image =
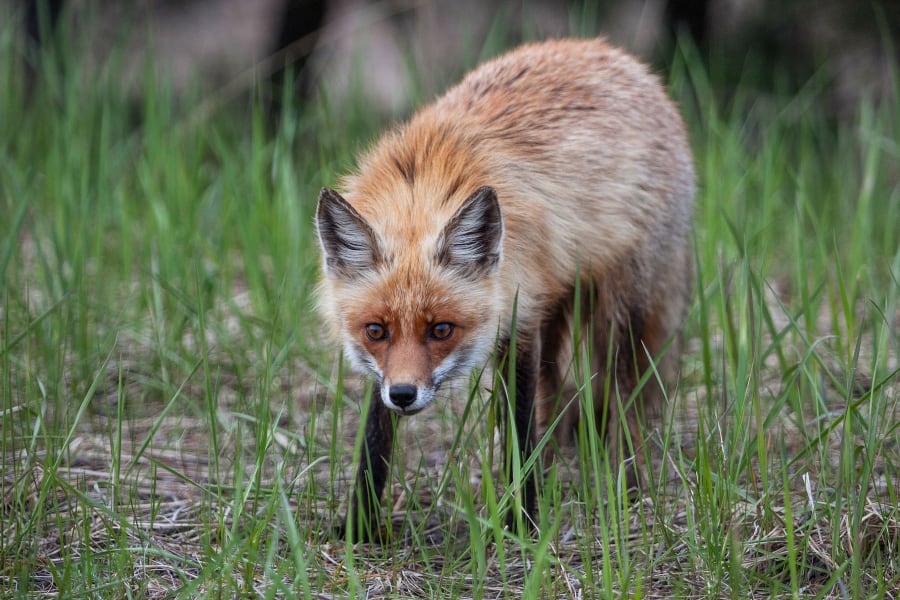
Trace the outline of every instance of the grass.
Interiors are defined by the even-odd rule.
[[[820,74],[798,90],[761,95],[742,85],[724,99],[688,45],[678,50],[669,65],[669,85],[689,122],[701,184],[696,206],[697,291],[687,325],[682,377],[666,418],[650,432],[653,483],[642,498],[629,501],[591,430],[579,431],[583,443],[547,471],[540,508],[540,535],[525,540],[502,530],[503,508],[514,502],[494,434],[498,404],[477,386],[401,426],[386,512],[397,531],[385,545],[348,547],[332,533],[344,514],[360,442],[357,426],[366,383],[345,372],[324,340],[311,298],[319,259],[311,221],[318,189],[352,165],[353,156],[381,127],[360,105],[345,110],[286,97],[275,133],[254,98],[223,107],[201,122],[192,117],[205,98],[199,91],[177,98],[148,74],[146,94],[134,101],[116,94],[116,61],[84,80],[70,54],[47,55],[36,86],[28,92],[16,32],[0,28],[0,584],[1,597],[256,597],[333,596],[479,598],[487,597],[896,598],[900,583],[900,430],[898,370],[900,309],[900,93],[881,105],[862,100],[853,118],[835,122],[820,102],[828,84]]]

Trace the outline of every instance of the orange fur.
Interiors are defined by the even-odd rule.
[[[478,67],[445,95],[387,134],[360,161],[358,171],[340,182],[347,210],[323,191],[318,224],[326,262],[319,297],[322,312],[359,368],[375,373],[384,387],[400,381],[425,385],[446,358],[462,351],[476,354],[474,360],[459,358],[467,369],[484,364],[498,339],[508,340],[517,303],[516,334],[537,374],[536,429],[545,429],[556,413],[554,396],[562,385],[571,351],[574,291],[580,287],[589,310],[581,321],[593,321],[595,370],[603,375],[611,364],[613,378],[626,400],[640,373],[677,332],[689,303],[692,278],[689,237],[694,180],[690,150],[681,117],[658,81],[639,61],[599,40],[557,40],[524,46]],[[491,194],[471,205],[481,211],[459,217],[482,186],[490,186],[503,217],[480,229],[472,225],[491,218]],[[477,258],[498,249],[500,258],[468,273],[460,264],[468,251]],[[390,340],[371,343],[361,331],[373,321],[390,329]],[[440,342],[427,336],[429,326],[446,322],[457,326],[451,339]],[[677,346],[659,363],[664,376],[671,377],[677,362]],[[651,409],[659,405],[660,393],[649,386],[642,401]],[[621,431],[615,414],[610,414],[609,425]],[[443,245],[449,237],[458,243],[448,251]],[[628,430],[636,431],[630,413]],[[464,224],[451,230],[455,218]]]

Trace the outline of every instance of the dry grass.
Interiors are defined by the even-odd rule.
[[[241,488],[251,480],[256,497],[282,488],[309,558],[306,568],[315,596],[332,597],[356,586],[367,598],[434,597],[441,588],[460,598],[523,595],[532,560],[514,538],[485,546],[485,568],[478,582],[471,573],[446,568],[469,554],[472,541],[451,480],[440,496],[425,481],[440,482],[450,463],[463,462],[476,497],[483,495],[480,450],[464,449],[450,455],[457,429],[473,426],[461,421],[465,403],[460,398],[402,424],[396,479],[387,498],[395,535],[388,548],[363,545],[348,549],[329,528],[339,522],[354,473],[352,459],[359,412],[351,406],[333,413],[329,393],[312,378],[300,382],[287,373],[306,370],[298,365],[271,379],[285,405],[270,408],[281,416],[266,426],[267,440],[234,400],[254,387],[255,376],[246,381],[220,371],[215,386],[219,403],[215,416],[219,461],[210,456],[210,421],[174,410],[159,417],[163,404],[141,408],[148,415],[123,418],[114,411],[124,389],[140,388],[140,361],[134,356],[108,365],[92,405],[99,412],[76,428],[53,474],[46,473],[47,452],[16,448],[3,456],[2,511],[35,512],[38,502],[54,518],[31,531],[7,526],[2,548],[11,549],[28,537],[36,552],[28,565],[4,564],[6,573],[28,571],[30,595],[55,595],[59,589],[54,563],[101,556],[112,547],[129,549],[128,572],[95,572],[96,579],[121,580],[125,588],[146,598],[166,598],[191,582],[207,579],[211,556],[228,543],[220,534],[241,535],[247,517],[236,514]],[[736,425],[727,405],[707,399],[703,387],[682,386],[671,416],[672,437],[664,452],[654,449],[654,473],[666,473],[666,484],[629,506],[616,525],[628,557],[609,547],[608,530],[586,508],[575,481],[582,477],[574,448],[558,457],[556,532],[545,548],[549,562],[543,584],[557,596],[579,598],[599,592],[585,587],[589,568],[626,561],[641,579],[613,582],[612,593],[637,593],[646,598],[729,597],[734,592],[724,580],[712,591],[716,570],[696,548],[706,543],[696,522],[708,516],[709,507],[698,505],[698,476],[685,459],[697,460],[698,426],[711,406],[719,406],[711,438]],[[797,575],[804,595],[825,592],[824,598],[843,598],[850,592],[833,576],[847,569],[834,558],[857,553],[883,556],[883,580],[900,578],[900,515],[887,490],[897,488],[900,446],[887,443],[872,461],[874,474],[858,505],[836,502],[819,469],[836,473],[847,438],[838,426],[817,443],[816,456],[791,466],[783,497],[763,502],[765,491],[744,476],[734,478],[744,498],[722,508],[717,526],[741,543],[724,549],[725,560],[739,565],[749,597],[772,597],[771,585],[754,585],[752,579],[788,578],[791,544],[803,546],[803,571]],[[788,457],[802,456],[810,431],[845,417],[848,408],[838,389],[829,389],[827,411],[815,425],[786,412],[767,432],[765,441]],[[230,575],[238,589],[267,597],[275,584],[262,566],[236,562]],[[778,398],[785,375],[770,364],[759,374],[766,397]],[[891,422],[898,423],[897,402],[900,386],[894,379],[882,389]],[[283,529],[256,498],[245,498],[242,510]],[[865,415],[871,381],[859,371],[858,411]],[[179,397],[203,396],[197,374],[180,388]],[[361,381],[350,382],[347,396],[358,398],[364,393]],[[191,594],[201,596],[216,589],[204,581]],[[500,442],[488,432],[481,433],[494,443],[497,457]],[[260,443],[266,444],[263,461],[255,457]],[[23,583],[4,576],[11,591]],[[334,450],[337,465],[322,459]],[[304,490],[321,490],[314,498],[304,497]],[[121,449],[111,439],[111,431],[122,440]],[[656,446],[663,445],[659,428],[657,423]],[[687,359],[685,381],[693,379]],[[348,571],[347,553],[355,557]]]

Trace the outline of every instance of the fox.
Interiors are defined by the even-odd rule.
[[[447,389],[469,380],[471,373],[493,364],[510,394],[506,402],[522,466],[535,451],[536,441],[558,420],[552,435],[570,436],[578,409],[559,400],[571,362],[575,323],[580,323],[593,350],[594,420],[619,464],[634,456],[644,416],[657,413],[677,373],[680,329],[690,302],[693,274],[690,235],[696,178],[684,120],[657,76],[643,62],[601,39],[561,39],[527,44],[482,64],[404,123],[391,128],[358,159],[357,168],[340,179],[338,189],[322,188],[314,218],[321,251],[320,312],[351,366],[371,379],[361,456],[346,523],[362,536],[378,522],[381,497],[390,466],[397,416],[411,416],[427,408]],[[525,521],[534,524],[538,482],[534,473],[514,483]]]

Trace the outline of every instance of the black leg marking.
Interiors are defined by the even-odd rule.
[[[534,401],[536,390],[538,367],[537,357],[539,353],[534,346],[535,342],[518,344],[514,376],[515,380],[515,393],[512,418],[514,422],[518,444],[520,464],[523,468],[531,456],[534,450]],[[534,467],[521,483],[521,497],[526,527],[537,517],[537,483],[536,479],[538,469]],[[507,524],[511,531],[517,529],[517,515],[511,510],[507,515]],[[509,380],[507,376],[507,389],[509,389]]]
[[[349,536],[355,541],[372,540],[379,534],[378,528],[381,506],[381,498],[388,474],[391,458],[395,424],[389,410],[381,400],[380,386],[376,383],[369,398],[369,408],[361,457],[355,488],[353,493]]]

